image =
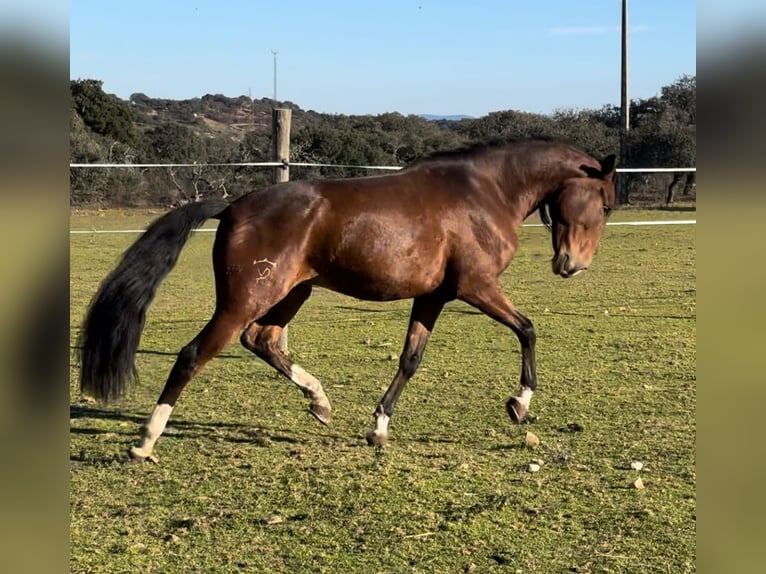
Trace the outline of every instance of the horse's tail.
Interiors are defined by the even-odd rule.
[[[124,254],[119,264],[103,282],[89,307],[78,341],[80,365],[80,387],[82,392],[102,401],[114,400],[124,395],[126,383],[137,379],[135,357],[147,310],[154,297],[157,288],[176,264],[179,255],[194,229],[209,219],[219,216],[229,205],[220,199],[187,204],[175,209],[156,220]]]

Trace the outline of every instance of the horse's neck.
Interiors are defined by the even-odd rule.
[[[565,161],[561,161],[561,157],[557,156],[549,162],[539,162],[533,169],[529,169],[530,162],[508,161],[501,169],[504,193],[515,212],[520,214],[519,224],[541,206],[559,187],[564,180],[583,174],[578,167],[584,163],[581,158],[569,158]]]

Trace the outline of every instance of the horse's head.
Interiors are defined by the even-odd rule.
[[[616,204],[615,179],[615,156],[611,155],[601,162],[600,168],[581,166],[584,176],[566,179],[544,203],[540,210],[542,220],[551,231],[554,254],[552,261],[552,269],[554,273],[566,278],[571,277],[584,270],[590,265],[600,239],[609,214]]]

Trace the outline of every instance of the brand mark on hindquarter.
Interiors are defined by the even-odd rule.
[[[277,266],[277,263],[268,259],[269,258],[263,258],[265,259],[254,260],[253,263],[254,266],[261,266],[257,268],[258,277],[256,278],[256,282],[260,282],[269,278],[273,273]]]

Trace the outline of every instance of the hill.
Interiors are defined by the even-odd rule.
[[[101,80],[70,80],[70,163],[126,163],[196,164],[191,168],[97,170],[76,168],[70,171],[70,195],[72,203],[117,204],[169,204],[212,196],[235,197],[272,180],[273,172],[263,169],[230,168],[226,164],[271,161],[272,153],[271,131],[273,103],[270,98],[230,97],[215,93],[184,100],[153,98],[137,92],[126,101],[104,92]],[[329,166],[404,165],[427,154],[485,140],[543,137],[565,140],[599,158],[619,150],[619,108],[607,105],[597,110],[560,110],[549,116],[508,109],[473,118],[460,115],[404,115],[394,112],[375,115],[324,114],[302,109],[292,102],[279,102],[279,106],[292,109],[290,161],[294,162],[328,164],[317,168],[291,168],[291,178],[340,177],[368,174],[368,170]],[[624,167],[694,166],[696,159],[696,78],[684,76],[662,90],[659,96],[631,102],[630,153]],[[682,177],[678,175],[629,176],[629,190],[622,197],[663,194],[669,204],[684,178],[684,196],[694,189],[694,173]]]
[[[129,101],[134,114],[136,126],[143,131],[168,123],[184,125],[201,135],[218,136],[228,136],[239,141],[250,131],[271,133],[273,100],[268,98],[254,99],[247,96],[229,97],[219,94],[208,94],[198,98],[179,100],[152,98],[142,93],[131,94]],[[293,129],[298,129],[306,125],[316,113],[304,111],[297,105],[291,102],[280,102],[279,107],[293,109],[292,122]]]
[[[460,114],[454,115],[446,115],[424,114],[420,114],[420,117],[429,121],[458,121],[468,119],[474,119],[473,116]]]

